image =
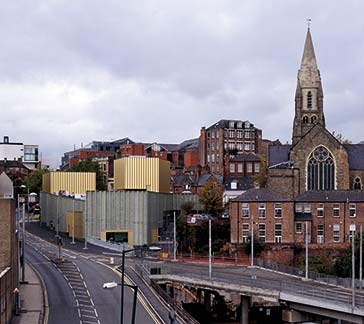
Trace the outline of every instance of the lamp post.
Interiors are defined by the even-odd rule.
[[[251,267],[255,266],[254,265],[254,218],[252,214],[251,229]]]
[[[23,202],[22,211],[22,250],[22,266],[21,279],[20,283],[24,283],[23,284],[27,283],[25,280],[25,201]],[[18,208],[20,207],[19,198],[19,193],[18,196]],[[24,185],[21,185],[20,188],[28,188]],[[28,190],[28,200],[29,198],[29,188]],[[19,215],[19,208],[18,210],[18,217]]]
[[[355,307],[355,230],[354,226],[356,225],[350,225],[351,238],[352,242],[352,309],[356,308]]]
[[[212,278],[212,250],[211,233],[211,218],[209,218],[209,280],[213,279]]]
[[[131,249],[125,250],[123,245],[122,258],[122,269],[121,286],[121,313],[120,324],[123,324],[124,303],[124,288],[125,282],[124,284],[125,270],[125,254],[129,252],[133,251],[136,249]],[[133,313],[133,317],[135,317],[135,306],[134,304]],[[134,301],[136,298],[136,296],[137,290],[135,290]],[[134,323],[133,321],[132,323]]]
[[[308,243],[309,239],[308,232],[308,223],[306,220],[305,225],[305,278],[307,281],[308,277],[308,268],[309,270],[308,263]]]

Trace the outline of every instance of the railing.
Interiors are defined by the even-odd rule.
[[[305,271],[302,269],[289,266],[261,259],[255,259],[253,263],[257,266],[268,269],[304,278],[305,276]],[[351,278],[343,278],[321,273],[314,272],[308,271],[308,278],[314,280],[327,284],[339,286],[346,288],[352,288],[352,283]],[[359,280],[355,280],[356,288],[361,288]]]
[[[149,268],[144,265],[137,265],[136,263],[135,268],[136,272],[142,279],[146,279],[150,285],[163,299],[182,319],[185,323],[198,324],[199,322],[194,318],[186,311],[184,310],[182,306],[176,303],[172,297],[168,295],[166,291],[161,288],[155,281],[150,279],[149,274],[150,276],[150,272]]]
[[[329,286],[319,285],[317,283],[309,282],[305,283],[297,280],[282,280],[262,278],[259,274],[257,275],[244,275],[234,276],[230,273],[225,272],[223,269],[214,269],[213,272],[212,279],[216,287],[216,282],[220,282],[226,284],[231,284],[255,288],[259,288],[265,290],[269,290],[272,294],[277,293],[285,293],[310,300],[313,299],[320,301],[324,300],[327,302],[331,302],[336,305],[342,305],[346,307],[351,307],[352,303],[351,291],[343,291],[343,294],[339,296],[338,291],[333,289]],[[183,267],[164,265],[158,265],[161,269],[161,274],[167,274],[179,276],[196,280],[209,281],[208,271],[201,269],[183,269]],[[364,294],[357,294],[355,301],[355,306],[364,309]]]

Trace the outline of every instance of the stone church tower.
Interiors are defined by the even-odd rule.
[[[300,68],[298,73],[297,82],[297,86],[295,98],[295,115],[293,127],[292,144],[294,145],[317,123],[318,123],[325,127],[325,121],[323,109],[323,93],[320,73],[318,69],[313,45],[310,30],[308,29]]]

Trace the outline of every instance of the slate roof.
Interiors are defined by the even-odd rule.
[[[7,161],[2,160],[1,162],[0,160],[0,165],[1,167],[14,168],[21,168],[30,169],[26,166],[21,162],[12,160],[5,160]]]
[[[182,173],[178,173],[175,175],[171,176],[173,182],[175,186],[182,186],[187,183],[192,184],[194,181],[192,177],[190,175]]]
[[[291,145],[270,145],[268,148],[268,167],[272,167],[281,164],[281,163],[289,161],[289,154],[291,147]]]
[[[257,189],[251,189],[242,194],[236,198],[231,201],[258,202],[269,202],[267,201],[275,202],[292,201],[286,196],[278,194],[267,188],[259,188]]]
[[[250,125],[249,129],[250,129],[254,128],[254,124],[253,124],[247,120],[246,121],[238,120],[221,120],[216,123],[208,127],[207,130],[224,128],[230,128],[229,125],[230,122],[234,122],[234,128],[237,129],[237,123],[240,122],[242,123],[242,129],[245,129],[245,124],[247,121]]]
[[[261,160],[261,158],[257,155],[253,153],[242,153],[237,155],[229,161],[234,162],[260,162]]]
[[[295,198],[295,202],[327,202],[325,201],[332,202],[343,202],[347,201],[352,202],[356,202],[356,201],[360,202],[364,201],[364,190],[333,190],[331,191],[308,191],[301,195]]]
[[[217,182],[220,184],[224,183],[223,182],[223,177],[221,175],[217,174],[202,174],[199,178],[197,184],[199,186],[204,186],[207,181],[212,177],[216,178]]]
[[[225,191],[226,190],[248,190],[253,188],[254,186],[254,180],[252,177],[244,176],[242,177],[225,177],[224,182]],[[231,184],[232,182],[236,182],[237,184],[237,188],[235,189],[231,189]]]
[[[348,154],[349,164],[349,169],[352,170],[364,170],[364,144],[345,144],[344,146]]]

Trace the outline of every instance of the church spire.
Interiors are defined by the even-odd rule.
[[[315,53],[310,30],[308,26],[306,37],[300,68],[298,72],[295,105],[295,115],[292,140],[293,144],[297,143],[314,125],[318,123],[325,127],[325,121],[323,111],[323,95],[321,79],[317,64]]]

